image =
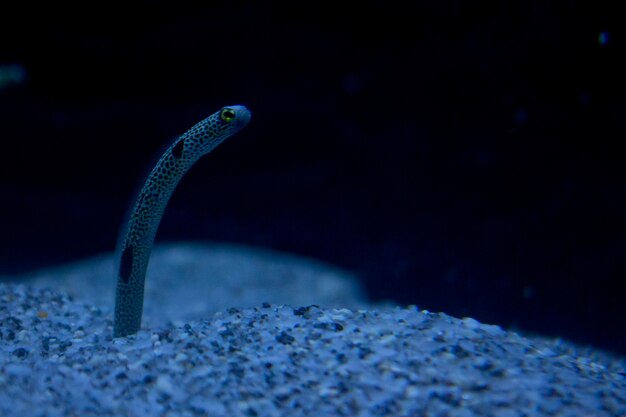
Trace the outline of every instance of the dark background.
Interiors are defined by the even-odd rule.
[[[123,217],[141,177],[169,140],[224,105],[245,104],[254,114],[249,126],[199,162],[176,190],[159,231],[159,240],[211,240],[257,245],[317,258],[357,273],[372,300],[386,299],[536,333],[553,335],[626,353],[624,281],[626,274],[624,151],[625,80],[623,22],[615,11],[577,1],[473,2],[433,0],[415,3],[413,12],[400,6],[408,3],[362,1],[349,10],[339,1],[327,7],[308,2],[276,3],[242,2],[208,2],[203,6],[182,2],[137,2],[133,8],[95,2],[81,8],[54,5],[4,14],[0,34],[0,64],[23,70],[25,78],[0,86],[0,274],[16,274],[112,250]]]

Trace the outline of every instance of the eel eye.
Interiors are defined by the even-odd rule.
[[[234,111],[230,108],[225,108],[221,110],[220,116],[222,120],[228,123],[234,119],[236,115]]]

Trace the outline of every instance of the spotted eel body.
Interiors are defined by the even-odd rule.
[[[120,244],[121,257],[117,277],[114,324],[114,337],[120,337],[134,334],[140,329],[143,307],[145,275],[151,250],[157,230],[169,198],[182,177],[199,158],[208,153],[223,141],[246,126],[252,116],[244,106],[235,105],[223,108],[195,125],[171,144],[154,167],[140,191],[132,210]]]

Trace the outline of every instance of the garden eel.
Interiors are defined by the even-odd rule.
[[[117,285],[115,299],[114,328],[114,337],[121,337],[134,334],[140,329],[143,306],[145,275],[151,250],[157,230],[169,198],[182,177],[199,158],[208,153],[223,141],[246,126],[252,115],[244,106],[236,105],[223,108],[195,125],[171,144],[160,158],[148,176],[138,195],[125,228],[121,232],[118,250],[121,254],[117,278]]]

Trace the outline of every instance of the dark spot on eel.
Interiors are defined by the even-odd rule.
[[[172,149],[172,153],[175,158],[179,159],[181,158],[184,144],[184,139],[180,140],[179,140]]]
[[[121,256],[121,259],[119,271],[119,275],[123,281],[126,285],[129,281],[132,269],[133,259],[133,245],[128,245],[124,250]]]

